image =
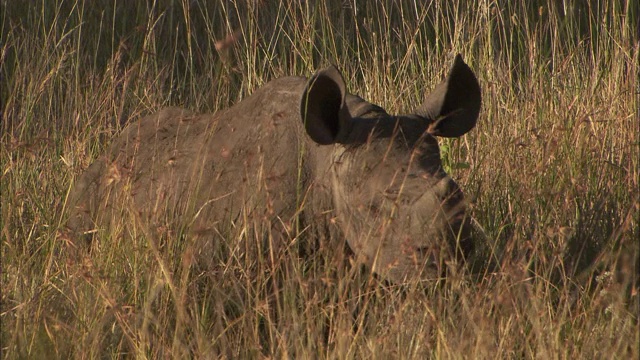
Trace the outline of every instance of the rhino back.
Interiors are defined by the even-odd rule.
[[[138,218],[153,229],[164,227],[177,219],[193,231],[206,233],[214,230],[219,221],[235,220],[243,210],[247,215],[258,218],[286,217],[293,216],[299,192],[301,149],[306,142],[299,114],[300,93],[305,84],[305,78],[287,77],[270,82],[250,96],[230,108],[214,114],[199,115],[176,108],[165,109],[129,125],[113,142],[106,154],[94,162],[77,180],[70,194],[71,214],[68,225],[75,232],[84,233],[107,226],[113,221],[128,216]]]

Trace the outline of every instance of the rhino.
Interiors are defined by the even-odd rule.
[[[345,81],[336,66],[330,66],[309,77],[284,77],[272,80],[232,107],[212,114],[199,114],[179,108],[167,108],[129,124],[112,143],[104,156],[100,157],[81,174],[70,191],[68,228],[80,238],[92,236],[122,216],[132,216],[151,228],[161,227],[170,216],[180,217],[187,226],[187,236],[213,236],[224,223],[239,221],[243,218],[264,219],[282,242],[291,233],[293,224],[301,218],[308,223],[323,221],[332,224],[347,243],[358,261],[390,283],[400,283],[410,279],[431,279],[440,275],[447,260],[467,257],[473,248],[464,196],[457,184],[444,171],[436,137],[460,137],[476,126],[481,104],[481,90],[475,75],[458,54],[447,76],[412,113],[392,116],[382,108],[346,91]]]

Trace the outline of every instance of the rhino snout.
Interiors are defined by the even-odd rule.
[[[440,180],[436,186],[435,191],[440,201],[440,207],[445,211],[448,220],[453,220],[462,214],[463,217],[466,208],[463,194],[455,181],[448,176]]]
[[[465,223],[465,214],[466,206],[463,195],[458,186],[450,177],[446,176],[439,180],[416,201],[412,206],[410,218],[410,230],[413,235],[418,238],[429,238],[436,237],[441,238],[457,232]]]
[[[473,250],[473,245],[471,237],[471,222],[466,210],[467,204],[463,194],[459,187],[451,178],[448,177],[440,181],[441,211],[445,221],[442,225],[443,237],[445,237],[454,253],[457,258],[467,258]]]

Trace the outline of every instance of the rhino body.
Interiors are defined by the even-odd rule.
[[[436,136],[458,137],[475,127],[480,107],[480,88],[474,75],[458,54],[448,76],[426,99],[420,108],[408,115],[389,115],[383,109],[347,92],[341,74],[333,67],[322,70],[309,79],[301,77],[286,77],[271,81],[234,106],[214,114],[199,115],[185,110],[169,108],[130,124],[114,141],[106,154],[98,159],[79,177],[70,193],[71,212],[67,227],[77,234],[92,234],[125,216],[134,217],[151,228],[162,227],[170,217],[180,217],[188,227],[188,233],[213,237],[222,225],[245,218],[266,220],[275,233],[285,234],[291,230],[296,219],[302,217],[309,223],[334,219],[340,231],[357,257],[374,271],[392,282],[401,282],[409,278],[438,276],[441,264],[453,255],[467,255],[472,246],[462,193],[456,184],[443,170]]]

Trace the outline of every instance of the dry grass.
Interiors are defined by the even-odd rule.
[[[58,0],[42,1],[28,8],[17,1],[2,1],[0,52],[2,245],[1,345],[4,358],[96,357],[177,358],[189,357],[398,358],[640,358],[638,291],[640,186],[639,4],[633,1],[598,1],[567,7],[565,1],[430,2],[380,0],[356,4],[348,1],[222,1],[204,5],[191,1],[120,2]],[[291,74],[307,75],[321,66],[334,62],[341,68],[352,91],[396,113],[413,108],[440,79],[456,51],[462,53],[481,81],[484,99],[479,126],[461,140],[442,141],[444,163],[473,200],[472,213],[485,232],[470,268],[443,284],[388,286],[361,269],[351,267],[340,246],[328,246],[301,258],[298,244],[313,240],[313,233],[291,234],[291,246],[278,253],[243,251],[244,244],[262,236],[242,231],[260,227],[238,226],[204,249],[198,239],[181,238],[179,229],[170,229],[160,237],[149,235],[126,210],[121,225],[136,225],[137,233],[119,233],[117,224],[87,256],[71,257],[73,249],[63,231],[66,195],[75,177],[89,165],[128,121],[170,104],[212,112],[235,102],[271,78]]]

